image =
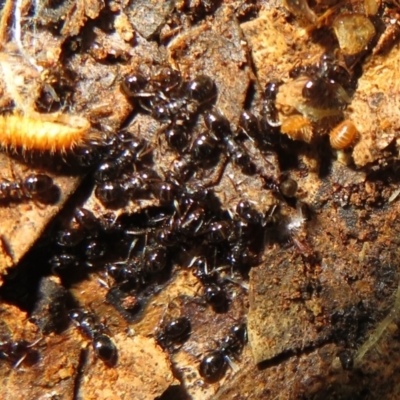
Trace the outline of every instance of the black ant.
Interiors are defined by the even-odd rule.
[[[247,137],[251,139],[260,150],[263,151],[269,148],[277,148],[281,141],[281,134],[278,128],[280,124],[277,117],[277,111],[275,108],[275,98],[277,90],[277,83],[271,81],[266,90],[272,92],[265,96],[264,111],[264,117],[260,119],[255,116],[250,110],[243,110],[239,119],[239,128]]]
[[[104,324],[98,323],[95,315],[85,310],[79,309],[74,309],[69,312],[69,316],[74,325],[78,327],[85,335],[92,340],[92,344],[96,355],[107,364],[114,364],[117,357],[117,349],[109,336],[105,334],[106,328]]]
[[[122,284],[126,287],[136,290],[141,290],[156,279],[166,268],[168,264],[168,251],[166,246],[154,242],[148,243],[148,231],[144,230],[137,233],[145,237],[141,253],[134,256],[130,256],[138,241],[138,237],[134,239],[130,246],[127,258],[126,260],[112,263],[106,265],[106,271],[108,276],[112,277],[117,284]],[[127,233],[137,234],[135,232],[127,231]]]
[[[281,124],[278,117],[278,113],[275,104],[276,99],[279,88],[282,82],[278,81],[270,81],[266,86],[264,93],[264,106],[263,113],[266,121],[269,127],[276,128],[280,126]]]
[[[38,358],[38,352],[32,348],[43,339],[40,338],[32,343],[25,340],[19,340],[15,341],[11,340],[0,341],[0,359],[4,359],[12,363],[14,368],[18,368],[21,363],[26,360],[30,363],[36,362]]]
[[[189,267],[193,269],[193,273],[196,278],[201,282],[204,288],[204,300],[217,312],[226,312],[229,305],[229,300],[228,295],[222,284],[216,271],[208,271],[208,260],[204,257],[195,257],[189,265]]]
[[[85,239],[85,233],[82,229],[76,228],[67,228],[69,229],[62,230],[57,233],[57,244],[58,244],[63,247],[74,247],[76,246]]]
[[[130,199],[140,197],[147,198],[150,190],[150,184],[160,179],[153,171],[146,169],[139,172],[134,172],[130,174],[121,176],[117,179],[101,182],[100,181],[96,187],[95,192],[96,197],[100,200],[103,205],[112,207],[113,206],[124,207]]]
[[[242,350],[247,340],[247,333],[245,325],[241,324],[242,325],[233,326],[230,330],[230,332],[224,339],[217,349],[207,354],[200,363],[199,370],[201,376],[209,383],[214,383],[221,379],[225,373],[228,363],[235,372],[237,368],[230,357],[237,357]]]
[[[237,205],[235,213],[229,212],[231,219],[230,223],[231,227],[228,239],[229,246],[226,255],[226,261],[232,270],[240,271],[242,273],[246,274],[251,265],[257,262],[257,246],[261,244],[260,239],[264,237],[265,226],[267,221],[264,215],[260,213],[253,207],[249,201],[241,200]]]
[[[86,237],[92,238],[97,237],[101,229],[101,224],[98,218],[94,215],[92,211],[81,207],[77,207],[74,212],[74,218],[79,225],[80,229],[84,231]]]
[[[190,141],[190,132],[196,118],[197,113],[202,106],[216,97],[216,88],[215,84],[211,78],[205,75],[198,75],[187,83],[183,82],[181,75],[176,71],[168,67],[164,67],[148,78],[139,73],[126,77],[122,85],[122,89],[129,98],[136,99],[140,107],[149,113],[155,119],[168,124],[161,131],[165,133],[166,140],[170,147],[175,150],[182,153],[188,148]],[[197,148],[198,144],[191,147]],[[198,150],[195,155],[201,150]]]
[[[239,120],[239,124],[240,128],[244,131],[247,136],[253,140],[261,141],[260,129],[260,126],[258,118],[251,112],[247,110],[243,110],[240,116]]]
[[[179,344],[185,341],[189,336],[191,332],[191,324],[189,319],[185,317],[180,317],[175,319],[174,319],[164,326],[162,330],[157,334],[156,338],[159,345],[164,348],[168,348],[174,344]]]
[[[108,154],[105,159],[98,167],[94,174],[94,178],[97,183],[109,181],[119,177],[126,168],[140,161],[151,152],[151,148],[146,141],[138,139],[135,137],[129,135],[127,136],[125,132],[121,132],[117,137],[115,143],[111,144]]]
[[[228,119],[221,114],[215,111],[208,111],[204,118],[205,123],[215,140],[221,141],[225,147],[227,153],[233,163],[240,167],[243,173],[250,175],[254,174],[256,171],[256,167],[243,144],[235,140]]]
[[[76,208],[74,215],[74,219],[68,227],[57,232],[56,237],[56,243],[60,249],[60,252],[52,257],[49,262],[53,273],[60,275],[64,278],[68,278],[69,273],[73,270],[77,275],[81,274],[85,274],[85,269],[98,265],[101,260],[106,256],[110,245],[110,238],[120,237],[120,244],[124,246],[127,239],[125,233],[125,226],[116,217],[113,213],[107,213],[98,218],[89,210],[82,208]],[[74,268],[83,266],[87,268]]]
[[[41,200],[54,189],[55,186],[51,177],[44,174],[32,174],[21,180],[17,180],[13,182],[5,181],[0,182],[0,202],[19,202],[23,200],[35,199],[36,200]]]
[[[49,260],[50,267],[52,272],[57,275],[62,275],[64,272],[69,271],[73,268],[78,266],[79,264],[79,259],[74,254],[68,253],[63,252],[63,253],[55,255]]]
[[[348,71],[336,61],[334,57],[328,54],[323,54],[316,65],[304,66],[298,67],[290,72],[290,76],[297,77],[303,74],[306,78],[302,92],[303,98],[312,106],[322,108],[343,108],[352,101],[346,90],[353,90],[354,83]]]

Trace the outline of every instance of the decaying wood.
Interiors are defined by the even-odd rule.
[[[181,265],[173,265],[170,277],[147,297],[145,309],[132,319],[125,318],[106,300],[109,280],[102,270],[88,269],[84,277],[63,289],[58,279],[44,277],[30,304],[28,279],[37,266],[29,256],[42,251],[53,232],[49,225],[60,212],[62,221],[69,218],[74,204],[86,207],[97,216],[113,211],[115,218],[160,205],[154,197],[129,201],[125,208],[109,210],[90,192],[93,184],[89,178],[79,187],[88,170],[77,172],[59,156],[10,154],[6,151],[0,157],[1,179],[22,178],[32,171],[50,174],[61,192],[55,203],[43,205],[32,201],[0,206],[0,259],[1,297],[25,304],[38,327],[27,320],[27,312],[2,302],[0,313],[0,340],[40,340],[35,346],[40,358],[32,365],[21,364],[14,368],[0,348],[1,398],[161,399],[338,398],[395,398],[398,394],[399,325],[398,221],[400,210],[398,194],[399,76],[398,9],[383,3],[377,17],[383,24],[370,49],[356,60],[358,84],[350,104],[330,121],[319,120],[311,142],[293,141],[283,134],[278,148],[260,146],[249,137],[242,143],[258,169],[256,175],[246,174],[226,157],[203,170],[200,180],[213,189],[222,209],[234,214],[239,201],[246,198],[266,219],[266,224],[278,217],[277,230],[260,238],[262,251],[246,279],[232,277],[229,266],[220,266],[231,298],[228,313],[215,313],[204,300],[202,287],[187,266],[196,249],[186,249]],[[343,5],[338,5],[320,21],[318,29],[291,15],[280,3],[271,2],[258,8],[255,17],[240,23],[236,12],[244,2],[224,2],[211,13],[201,2],[190,2],[190,13],[181,2],[65,2],[55,9],[40,1],[31,24],[24,24],[19,46],[11,28],[16,10],[8,0],[2,10],[0,37],[0,106],[7,111],[10,107],[28,116],[43,88],[64,81],[70,89],[62,111],[84,116],[108,139],[122,128],[148,141],[152,148],[152,162],[158,175],[165,178],[178,154],[169,149],[162,131],[166,125],[135,108],[135,102],[127,99],[120,86],[124,77],[138,70],[146,74],[170,63],[187,80],[204,73],[215,81],[218,93],[214,107],[228,118],[236,136],[241,110],[249,107],[261,116],[264,88],[270,80],[282,82],[276,103],[281,121],[306,101],[301,96],[304,83],[288,77],[294,66],[315,64],[324,52],[337,46],[330,24]],[[53,329],[45,296],[59,300],[66,289],[65,308],[82,307],[97,314],[118,349],[118,361],[112,368],[96,358],[89,338],[65,320],[62,330]],[[233,324],[246,319],[250,341],[239,356],[231,358],[237,370],[229,368],[220,382],[206,383],[197,370],[202,357],[219,346]],[[354,147],[338,155],[329,146],[328,132],[340,117],[352,119],[361,135]],[[156,342],[157,334],[165,323],[180,316],[190,316],[192,330],[186,343],[164,349]],[[282,178],[292,178],[299,184],[295,199],[285,199],[276,188]],[[207,128],[200,117],[192,132],[193,137]],[[29,1],[20,6],[24,22],[28,17]],[[308,205],[310,215],[301,214],[300,202]],[[75,190],[79,195],[61,212]],[[364,9],[364,2],[353,2],[355,10]]]

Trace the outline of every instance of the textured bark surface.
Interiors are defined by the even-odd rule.
[[[400,11],[394,2],[382,4],[372,20],[378,33],[362,54],[342,58],[331,24],[340,13],[365,13],[363,1],[331,6],[318,2],[312,7],[318,18],[315,25],[280,2],[222,1],[217,4],[207,1],[91,1],[37,2],[23,1],[20,7],[22,30],[20,39],[13,28],[18,12],[14,1],[3,2],[0,25],[0,107],[4,114],[14,112],[23,117],[51,112],[59,102],[58,113],[85,116],[105,146],[122,129],[149,142],[150,152],[144,164],[166,179],[179,155],[169,147],[164,132],[171,123],[157,120],[137,100],[128,98],[120,85],[126,75],[138,72],[149,76],[168,64],[180,72],[185,81],[207,74],[216,84],[217,94],[209,105],[229,119],[233,136],[255,165],[255,173],[244,173],[229,151],[221,151],[218,159],[196,166],[195,177],[184,184],[185,190],[199,183],[210,189],[220,214],[211,218],[213,222],[223,215],[235,219],[238,204],[246,199],[265,220],[252,234],[253,267],[238,274],[228,262],[206,266],[217,270],[229,298],[229,309],[216,313],[205,300],[203,284],[193,275],[192,264],[201,253],[215,261],[220,256],[207,240],[182,242],[166,275],[149,285],[144,293],[126,295],[119,309],[108,293],[114,284],[103,265],[110,260],[127,266],[131,248],[125,244],[139,238],[148,246],[146,232],[124,232],[123,240],[117,234],[102,262],[83,263],[65,278],[54,277],[48,261],[58,249],[54,239],[59,229],[70,225],[75,207],[83,206],[114,229],[120,221],[165,206],[156,195],[123,201],[124,206],[105,207],[94,193],[93,169],[74,166],[74,151],[63,154],[25,153],[22,149],[6,149],[0,156],[1,181],[23,180],[30,173],[49,173],[57,187],[57,196],[46,204],[33,200],[0,204],[0,397],[6,399],[258,399],[262,398],[313,399],[389,399],[399,397],[398,375],[400,306],[398,232],[399,204],[399,31]],[[311,105],[302,92],[309,75],[294,76],[294,68],[318,63],[322,54],[331,51],[357,82],[346,107]],[[265,105],[264,90],[269,81],[279,81],[281,85],[275,102],[280,123],[300,114],[312,128],[312,140],[294,140],[276,130],[256,139],[243,132],[238,119],[243,109],[250,109],[261,119]],[[220,347],[233,325],[246,320],[249,340],[240,354],[225,356],[226,371],[222,378],[211,384],[198,374],[202,357]],[[82,308],[94,313],[119,352],[112,367],[96,356],[90,337],[67,320],[67,310]],[[161,347],[156,340],[164,326],[178,317],[189,317],[192,329],[186,342]],[[356,142],[340,153],[329,146],[329,131],[343,119],[351,119],[360,133]],[[10,356],[7,344],[22,339],[33,345],[17,360]],[[285,197],[278,185],[289,178],[298,182],[295,197]],[[191,141],[207,129],[203,116],[198,117],[190,133]],[[172,220],[186,217],[175,200]],[[128,308],[139,301],[143,310],[131,316]],[[28,363],[31,351],[38,357]],[[320,106],[329,118],[321,118]],[[199,243],[196,249],[187,244]]]

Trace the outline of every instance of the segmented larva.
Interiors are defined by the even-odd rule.
[[[78,116],[63,114],[38,114],[26,115],[13,114],[0,116],[0,145],[6,148],[15,149],[20,147],[23,151],[38,150],[36,151],[63,152],[73,149],[76,146],[84,143],[96,136],[91,130],[90,122],[85,118]]]
[[[353,144],[357,140],[359,136],[359,132],[353,122],[349,120],[345,120],[334,128],[330,133],[330,143],[332,148],[337,150],[341,150],[346,148]]]
[[[282,122],[281,129],[281,133],[288,135],[291,139],[296,140],[301,140],[305,142],[310,143],[313,137],[313,128],[310,120],[305,117],[301,115],[292,115],[287,118]]]

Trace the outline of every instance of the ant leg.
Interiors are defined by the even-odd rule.
[[[132,242],[130,246],[128,251],[127,258],[123,261],[116,262],[114,263],[119,265],[121,264],[125,264],[129,261],[131,254],[132,251],[136,244],[138,240],[138,238],[135,238]]]
[[[26,358],[28,356],[28,352],[26,352],[13,366],[14,369],[17,369]],[[29,349],[33,347],[41,341],[42,341],[44,337],[42,336],[36,340],[29,345],[25,348]]]
[[[13,366],[14,369],[18,369],[18,368],[25,359],[27,356],[27,354],[24,354]]]
[[[224,358],[227,363],[231,369],[232,369],[234,373],[237,373],[240,369],[236,363],[227,355],[224,355]]]

